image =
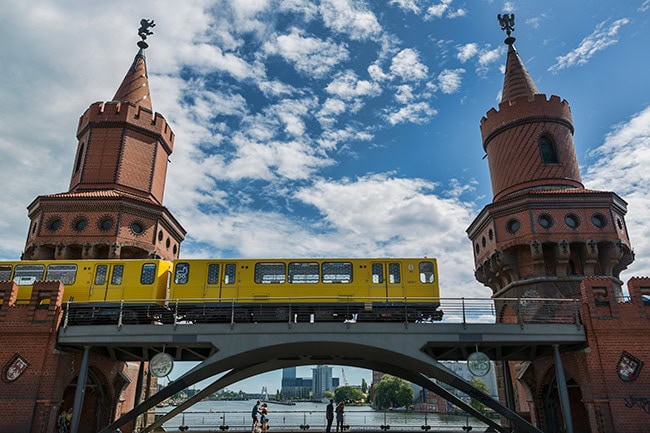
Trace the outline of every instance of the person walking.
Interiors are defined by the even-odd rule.
[[[253,407],[251,415],[252,417],[252,426],[251,433],[255,433],[255,430],[258,425],[259,421],[258,420],[258,414],[259,410],[260,400],[257,400],[255,405]]]
[[[342,433],[344,429],[343,425],[344,417],[344,402],[342,401],[340,402],[339,402],[335,409],[336,413],[336,419],[337,423],[336,428],[336,432],[339,432],[339,426]]]
[[[333,406],[334,400],[330,398],[329,403],[326,407],[326,416],[327,424],[326,431],[327,433],[331,433],[331,427],[333,422],[334,416],[334,404]]]

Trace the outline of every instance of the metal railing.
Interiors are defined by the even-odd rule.
[[[97,324],[113,324],[119,327],[135,324],[141,324],[186,326],[203,323],[228,323],[233,326],[239,323],[265,323],[272,322],[305,323],[341,322],[348,324],[374,322],[398,322],[423,324],[448,323],[496,323],[503,311],[510,309],[517,323],[543,323],[580,324],[579,301],[572,299],[535,298],[501,298],[497,299],[471,298],[389,298],[347,297],[343,300],[339,297],[320,297],[316,298],[296,298],[234,299],[132,300],[122,300],[110,303],[102,302],[77,303],[71,301],[65,304],[63,327]]]
[[[448,413],[404,411],[383,411],[366,408],[361,410],[345,411],[343,427],[345,431],[409,431],[442,432],[484,431],[488,425],[461,412],[457,413],[452,412]],[[251,431],[251,421],[249,412],[214,410],[212,411],[185,411],[165,423],[164,426],[167,431],[199,431],[203,432],[238,431]],[[271,431],[324,431],[326,426],[325,411],[309,410],[291,411],[273,410],[269,425]],[[336,420],[331,429],[335,432]],[[155,416],[162,416],[164,409]],[[217,406],[219,402],[212,402]]]

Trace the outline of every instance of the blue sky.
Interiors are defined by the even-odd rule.
[[[164,115],[176,133],[164,202],[189,232],[181,250],[182,257],[437,256],[443,297],[489,297],[490,291],[474,280],[472,250],[464,230],[492,196],[479,130],[480,117],[499,103],[506,47],[495,15],[502,12],[515,13],[515,45],[541,93],[558,95],[570,102],[575,126],[575,144],[585,187],[615,191],[629,203],[627,221],[637,260],[621,277],[650,275],[650,232],[647,226],[650,149],[649,23],[650,0],[509,2],[478,0],[397,0],[387,1],[333,0],[256,0],[157,2],[151,0],[102,2],[9,0],[0,11],[0,153],[4,203],[0,226],[0,259],[18,259],[23,248],[28,226],[26,207],[37,195],[67,191],[76,147],[75,132],[78,118],[92,102],[110,100],[136,53],[140,18],[155,19],[147,60],[154,110]],[[243,389],[279,388],[279,374],[249,380]],[[345,369],[350,383],[358,382],[370,373]]]

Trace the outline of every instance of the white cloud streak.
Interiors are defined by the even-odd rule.
[[[555,59],[558,61],[547,70],[553,73],[557,73],[563,69],[586,64],[595,54],[618,42],[617,35],[622,26],[629,23],[629,18],[624,18],[615,21],[606,27],[606,22],[599,23],[594,31],[588,36],[583,39],[578,47],[566,54]]]

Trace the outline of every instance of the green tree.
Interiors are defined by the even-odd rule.
[[[348,402],[353,402],[362,401],[365,396],[362,392],[358,387],[344,386],[336,388],[334,395],[334,399],[337,403],[341,401]]]
[[[361,390],[365,395],[368,391],[368,385],[365,379],[366,378],[362,378],[361,386]]]
[[[489,395],[489,390],[486,384],[481,380],[477,378],[473,378],[471,382],[472,386],[473,386],[482,392]],[[479,401],[471,397],[470,404],[471,406],[478,411],[484,413],[487,409],[485,405]]]
[[[384,375],[375,388],[373,405],[377,408],[382,409],[406,407],[412,403],[413,399],[413,391],[410,385],[410,383],[402,379],[389,375]]]

